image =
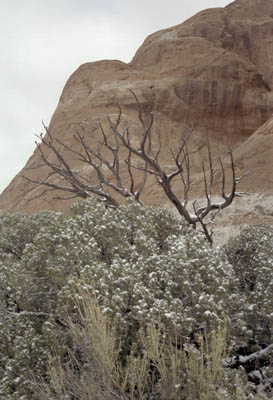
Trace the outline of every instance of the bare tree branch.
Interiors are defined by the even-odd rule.
[[[153,113],[143,111],[139,100],[135,93],[131,90],[132,95],[135,101],[142,134],[138,145],[133,145],[128,127],[121,129],[122,113],[120,105],[118,103],[118,115],[115,121],[107,117],[109,127],[107,133],[101,124],[98,128],[101,138],[96,147],[89,145],[88,136],[92,137],[93,131],[89,132],[84,126],[80,125],[73,137],[78,145],[78,149],[72,148],[58,139],[54,139],[48,128],[44,126],[46,131],[45,137],[41,134],[36,144],[42,161],[38,168],[47,166],[49,171],[44,179],[36,180],[25,176],[27,181],[35,185],[28,190],[32,191],[39,186],[48,188],[38,194],[34,198],[41,196],[51,191],[70,192],[72,196],[85,198],[95,195],[108,206],[116,208],[120,205],[115,194],[125,198],[134,197],[139,203],[149,175],[154,176],[157,182],[180,215],[191,225],[196,228],[197,223],[201,225],[202,230],[211,245],[213,230],[209,231],[207,226],[211,221],[207,221],[206,217],[214,211],[219,211],[229,206],[240,193],[236,191],[237,185],[246,175],[236,177],[232,150],[229,149],[228,154],[230,159],[231,185],[231,192],[226,195],[226,172],[221,157],[219,161],[221,174],[221,201],[213,202],[212,197],[214,188],[215,176],[210,144],[208,139],[193,150],[189,151],[189,142],[192,133],[193,127],[187,136],[182,136],[180,144],[176,150],[170,149],[173,164],[170,171],[166,173],[166,167],[160,164],[161,144],[159,134],[157,150],[155,146],[152,133],[154,120]],[[189,211],[188,206],[191,189],[192,156],[205,147],[207,151],[208,167],[202,161],[202,169],[205,199],[206,204],[199,208],[195,200],[192,205],[193,211]],[[93,173],[95,183],[90,184],[90,179],[71,168],[70,164],[65,158],[63,151],[57,149],[57,144],[63,149],[75,156],[77,160],[87,165]],[[173,183],[177,177],[181,179],[183,190],[182,200],[175,191]],[[55,161],[50,161],[44,150],[44,148],[54,155]],[[142,171],[140,182],[134,171]]]
[[[231,368],[239,368],[239,366],[243,366],[250,369],[255,369],[261,367],[266,364],[268,364],[268,363],[270,359],[273,363],[273,344],[269,345],[263,349],[253,353],[247,356],[238,355],[231,357],[227,358],[223,363],[223,366]]]

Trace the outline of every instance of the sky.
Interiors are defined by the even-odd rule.
[[[78,0],[0,0],[0,14],[1,18],[0,31],[0,156],[0,194],[16,174],[22,169],[35,148],[35,135],[42,131],[42,120],[47,126],[58,104],[59,98],[66,82],[71,74],[83,63],[106,59],[117,59],[129,63],[137,50],[149,34],[180,23],[200,11],[211,7],[224,7],[232,1],[224,0]]]

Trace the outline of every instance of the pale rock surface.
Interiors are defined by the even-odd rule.
[[[250,171],[250,175],[241,184],[240,190],[253,194],[252,200],[240,200],[238,219],[232,217],[232,209],[236,210],[235,204],[226,215],[225,227],[246,223],[251,223],[248,206],[253,210],[252,202],[259,204],[262,195],[272,199],[273,192],[273,0],[237,0],[226,7],[204,10],[183,23],[150,35],[139,49],[130,64],[115,60],[107,60],[81,65],[71,76],[66,84],[49,126],[52,136],[77,149],[73,136],[80,123],[90,134],[90,143],[94,145],[98,142],[98,130],[92,131],[100,121],[107,127],[107,117],[116,118],[118,101],[123,111],[123,122],[128,124],[136,141],[141,133],[134,100],[129,90],[134,90],[143,108],[154,113],[154,134],[160,136],[162,143],[162,163],[167,167],[171,161],[170,148],[177,145],[181,133],[187,133],[194,125],[193,143],[197,144],[205,140],[208,134],[214,156],[219,156],[229,145],[233,146],[237,175]],[[41,189],[35,189],[27,193],[32,186],[22,176],[28,176],[34,179],[45,177],[44,169],[35,168],[41,162],[37,148],[24,168],[12,181],[0,197],[0,210],[11,212],[19,211],[30,212],[46,209],[67,211],[71,201],[54,200],[52,193],[35,198]],[[144,203],[168,206],[168,201],[153,180],[149,180],[144,196]],[[202,179],[200,175],[200,158],[205,154],[199,153],[193,163],[193,196],[202,197]],[[82,171],[83,167],[70,153],[62,152],[76,171]],[[257,222],[257,214],[253,213],[253,222]],[[182,188],[177,185],[177,189],[182,195]]]

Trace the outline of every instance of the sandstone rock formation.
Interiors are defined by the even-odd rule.
[[[154,131],[161,136],[162,144],[162,161],[167,166],[170,159],[169,148],[178,141],[181,132],[186,132],[194,125],[193,142],[198,143],[208,135],[214,154],[218,155],[229,145],[233,146],[238,175],[249,169],[250,175],[242,183],[241,189],[248,192],[273,194],[273,32],[273,0],[237,0],[224,8],[209,9],[201,12],[181,24],[152,34],[145,41],[129,64],[118,61],[105,60],[82,65],[71,76],[65,86],[58,106],[52,118],[49,129],[53,137],[59,138],[68,145],[76,146],[73,137],[76,128],[81,124],[90,132],[90,143],[95,144],[98,139],[97,134],[93,129],[99,121],[106,121],[106,115],[113,117],[117,114],[117,100],[123,109],[123,119],[132,129],[136,139],[141,133],[137,119],[134,100],[128,89],[134,90],[145,110],[154,112]],[[31,186],[21,175],[29,176],[35,179],[44,175],[43,169],[32,169],[40,163],[40,156],[37,148],[23,170],[13,180],[0,197],[0,210],[12,212],[16,211],[33,212],[41,209],[66,210],[72,201],[53,200],[52,193],[34,199],[39,193],[40,188],[27,193]],[[145,191],[145,201],[151,204],[167,204],[167,200],[152,180]],[[193,170],[196,175],[195,195],[201,196],[198,177],[200,172],[199,153],[193,165]],[[64,151],[73,168],[80,170],[84,167]]]

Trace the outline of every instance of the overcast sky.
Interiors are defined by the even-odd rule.
[[[63,88],[70,75],[83,63],[104,59],[118,59],[128,63],[146,37],[151,33],[180,23],[203,9],[214,7],[224,7],[232,1],[224,0],[56,0],[0,0],[0,14],[1,18],[0,31],[1,44],[0,63],[0,89],[0,193],[25,164],[34,150],[35,134],[42,132],[42,120],[47,126],[57,105]]]

